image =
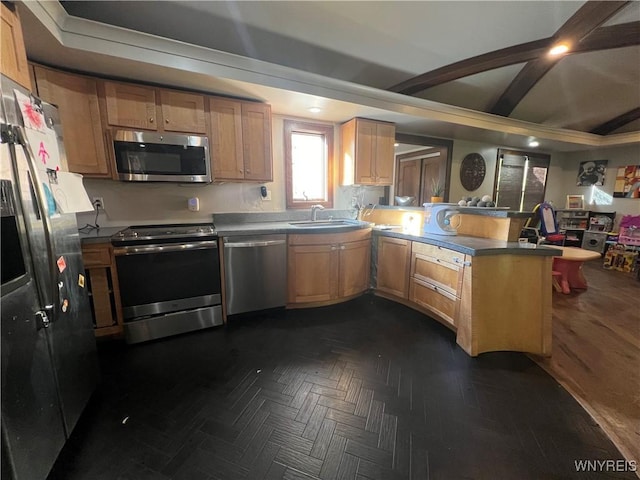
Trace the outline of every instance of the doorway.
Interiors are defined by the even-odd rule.
[[[426,202],[430,202],[431,196],[443,196],[446,177],[446,148],[440,147],[424,149],[396,156],[397,179],[395,191],[397,196],[411,196],[415,198],[413,202],[414,206],[420,206]],[[443,191],[438,195],[434,191],[434,184],[440,185],[443,189]]]
[[[448,201],[451,164],[451,153],[453,145],[453,141],[435,138],[398,133],[395,140],[399,143],[396,156],[396,169],[393,204],[396,204],[394,196],[404,196],[415,197],[412,206],[420,206],[424,203],[430,202],[433,195],[434,181],[443,187],[441,195],[444,201]]]

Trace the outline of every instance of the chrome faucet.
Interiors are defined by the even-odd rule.
[[[324,210],[324,208],[322,205],[318,204],[311,206],[311,219],[312,221],[316,221],[317,217],[317,210]]]

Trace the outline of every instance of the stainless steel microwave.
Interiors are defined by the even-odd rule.
[[[122,130],[116,130],[113,135],[113,141],[116,169],[119,179],[124,181],[194,183],[208,183],[212,182],[208,140],[206,136]]]

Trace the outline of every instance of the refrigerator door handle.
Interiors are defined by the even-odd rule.
[[[35,314],[37,318],[36,324],[38,329],[44,328],[48,328],[51,323],[47,312],[52,312],[55,306],[51,305],[46,305],[43,310],[37,311]]]
[[[46,288],[41,288],[41,301],[47,304],[45,311],[51,311],[51,318],[50,322],[55,320],[55,311],[52,304],[55,303],[58,292],[55,259],[52,241],[52,230],[46,205],[45,194],[41,184],[38,180],[39,177],[31,146],[26,136],[22,126],[15,126],[17,139],[24,152],[29,170],[31,185],[35,194],[36,205],[40,212],[42,221],[50,275],[50,286],[51,290],[47,293]]]

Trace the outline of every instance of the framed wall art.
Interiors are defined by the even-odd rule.
[[[584,195],[567,195],[566,206],[567,209],[583,209],[584,207]]]
[[[579,168],[577,179],[577,186],[593,186],[591,185],[601,186],[604,184],[606,169],[609,160],[597,160],[595,161],[589,161],[581,162]]]
[[[628,165],[617,168],[616,178],[613,191],[613,197],[620,198],[633,198],[637,199],[640,198],[640,165]]]

